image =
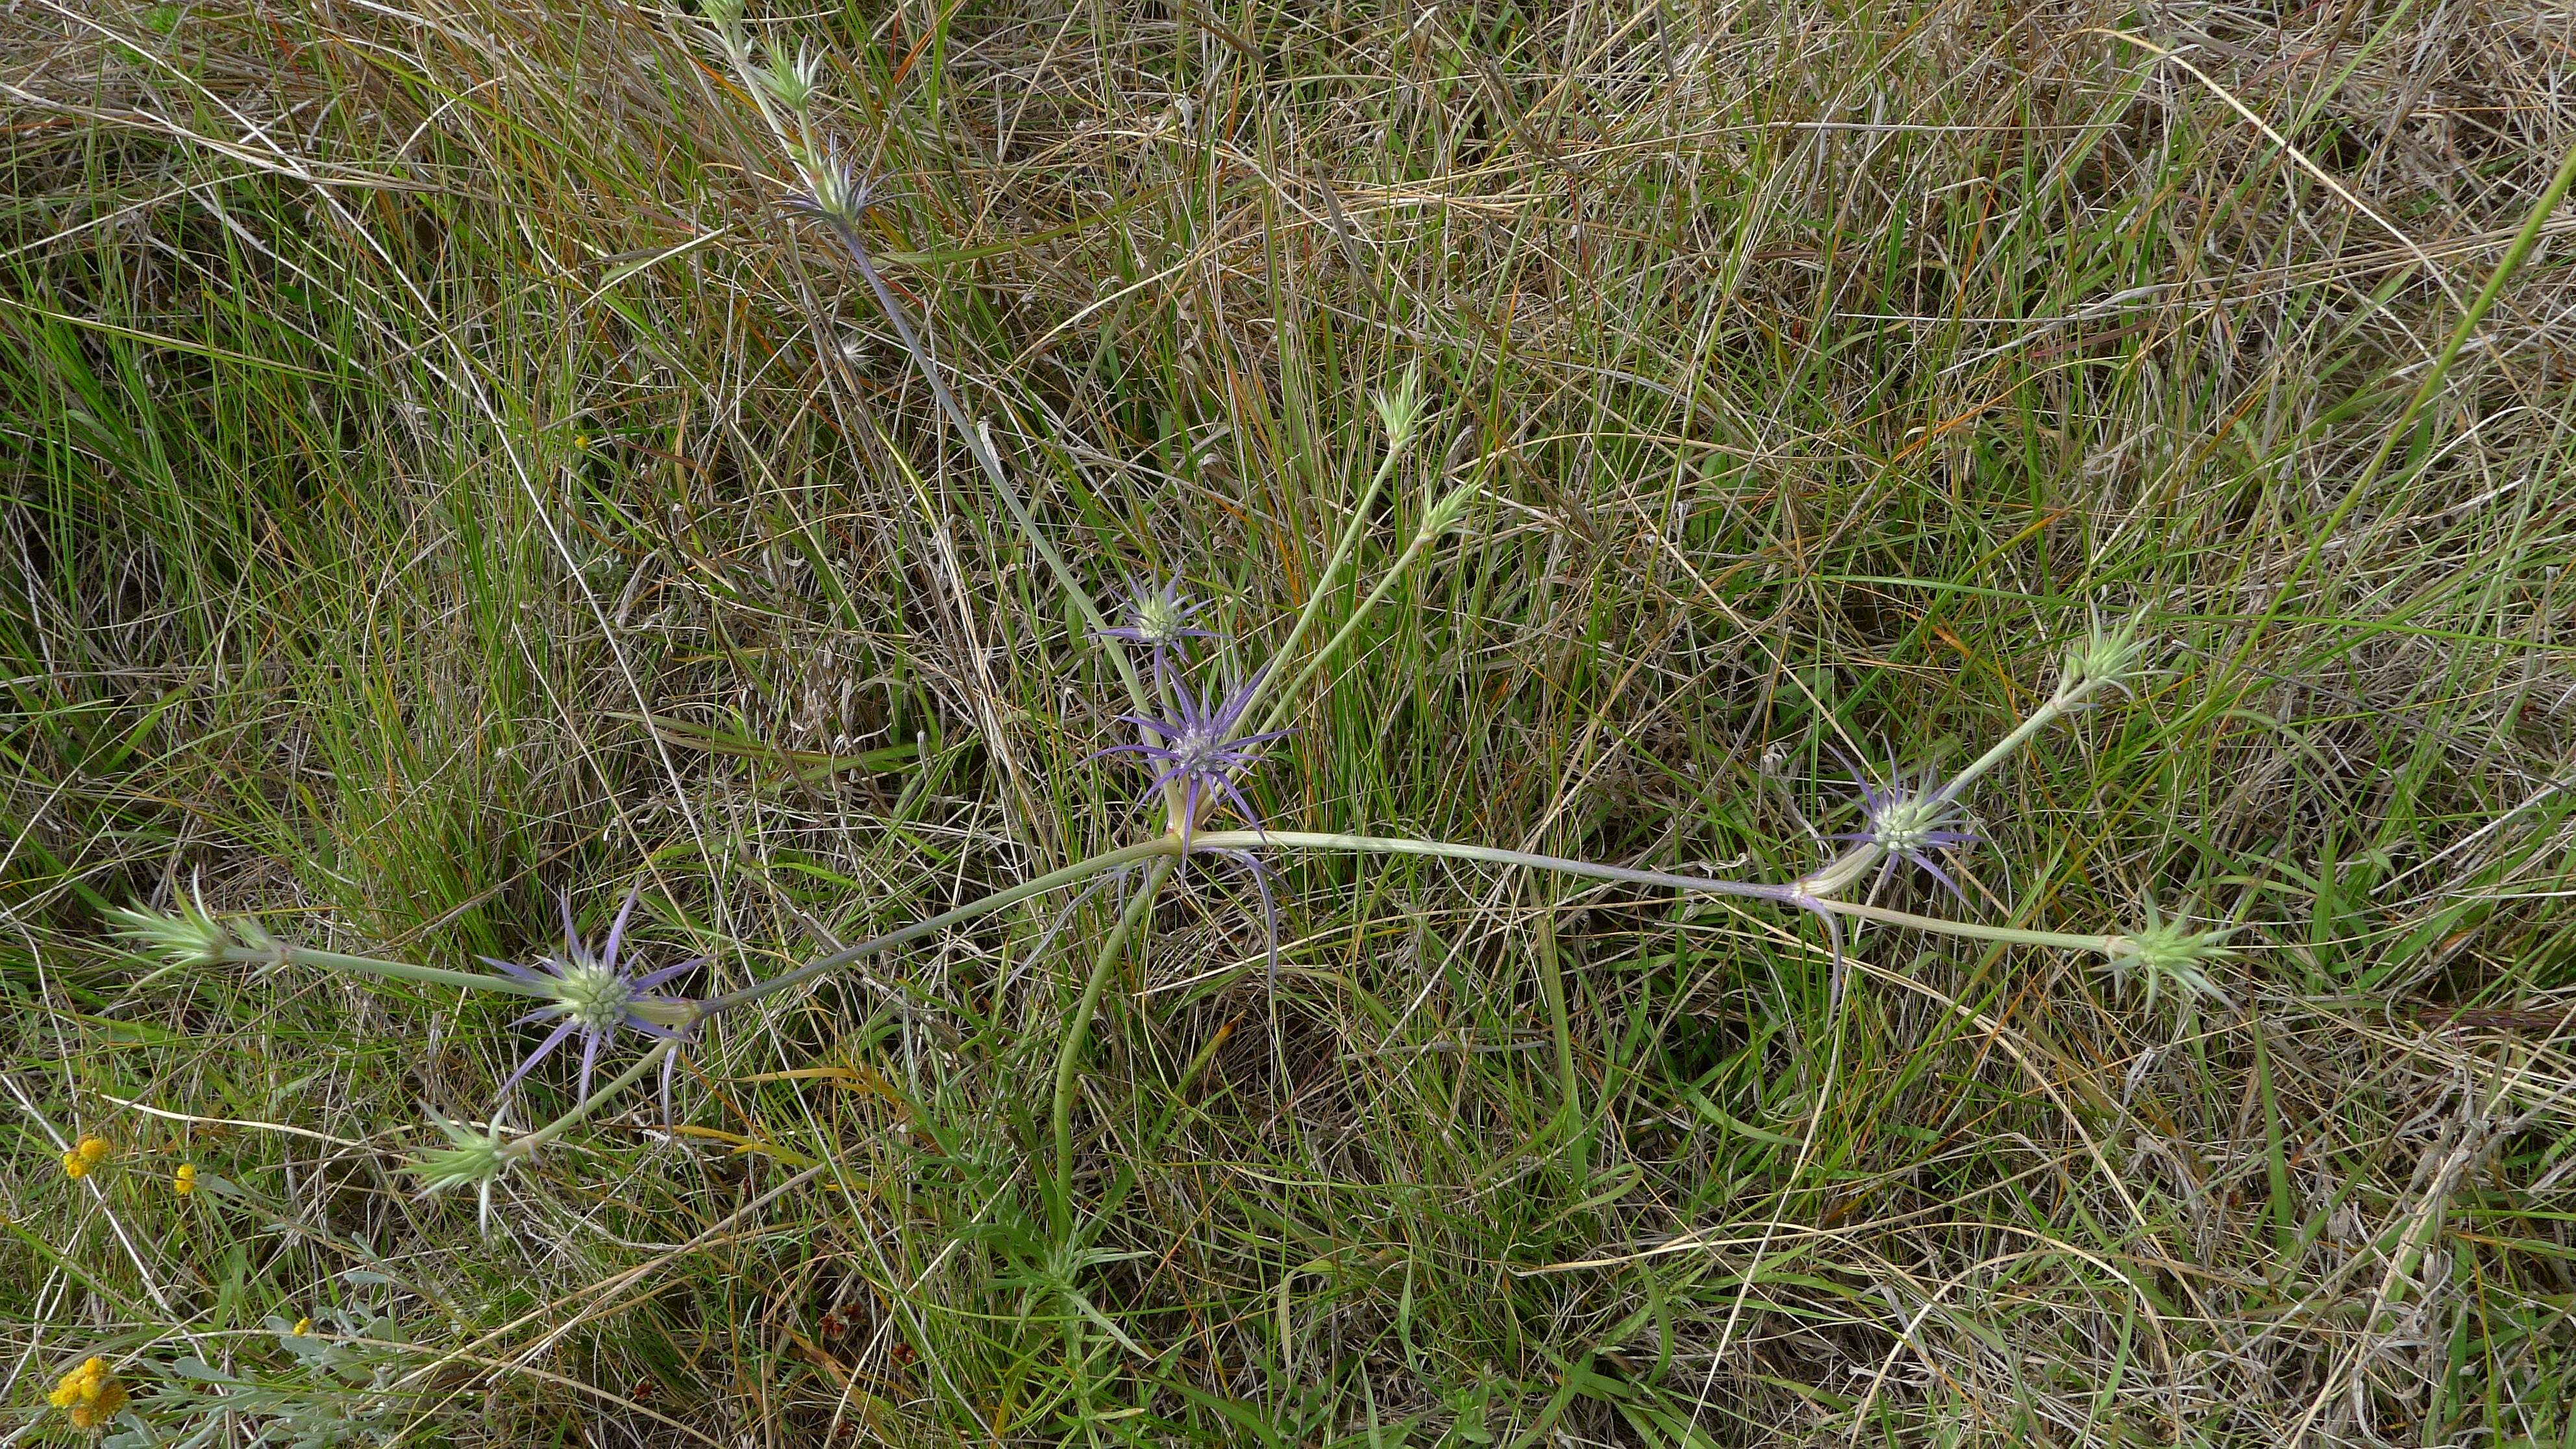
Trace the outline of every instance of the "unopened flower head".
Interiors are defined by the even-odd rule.
[[[1424,538],[1435,538],[1454,529],[1468,509],[1482,494],[1482,490],[1474,485],[1463,485],[1438,498],[1425,513],[1419,532]]]
[[[124,1408],[128,1400],[128,1394],[103,1358],[93,1357],[63,1376],[48,1397],[49,1403],[65,1412],[71,1424],[78,1429],[91,1429],[105,1424]]]
[[[1214,631],[1194,627],[1191,621],[1204,605],[1183,595],[1177,581],[1167,581],[1158,586],[1142,579],[1130,584],[1130,600],[1124,625],[1098,630],[1100,637],[1115,638],[1139,644],[1158,651],[1176,647],[1185,638],[1215,638]]]
[[[804,191],[790,198],[789,206],[843,228],[855,228],[879,198],[873,183],[830,142],[817,151],[807,151],[796,159],[806,184]]]
[[[1419,365],[1408,369],[1391,389],[1371,394],[1371,404],[1388,436],[1390,449],[1399,449],[1408,444],[1419,428],[1424,413]]]
[[[821,71],[820,59],[801,47],[792,63],[783,50],[771,47],[768,67],[758,73],[759,82],[779,104],[798,114],[806,112],[818,87]]]
[[[2221,995],[2207,968],[2233,954],[2222,945],[2229,931],[2197,932],[2189,930],[2182,920],[2165,921],[2152,901],[2145,906],[2145,928],[2128,934],[2106,962],[2116,985],[2124,988],[2133,974],[2141,980],[2146,1004],[2153,1007],[2162,991],[2170,988],[2183,1012],[2189,1013],[2200,998]]]
[[[553,999],[511,1025],[555,1019],[557,1026],[502,1085],[504,1095],[541,1060],[575,1035],[583,1042],[578,1097],[586,1101],[597,1059],[603,1048],[612,1047],[619,1027],[628,1027],[660,1040],[686,1032],[695,1014],[687,1001],[650,995],[654,988],[704,963],[706,958],[695,958],[642,975],[632,975],[619,967],[622,938],[638,896],[631,890],[611,926],[601,952],[594,956],[578,932],[567,898],[562,904],[568,946],[563,957],[540,960],[541,971],[486,957],[487,965],[546,988]],[[667,1119],[669,1086],[676,1053],[664,1059],[662,1090]]]
[[[1234,737],[1252,704],[1261,677],[1260,673],[1214,704],[1174,678],[1158,658],[1157,675],[1172,706],[1171,719],[1124,715],[1117,718],[1140,729],[1140,742],[1109,747],[1095,754],[1134,753],[1156,770],[1147,797],[1171,787],[1179,791],[1169,828],[1185,841],[1219,800],[1229,803],[1252,829],[1262,829],[1260,817],[1236,784],[1236,776],[1259,761],[1258,747],[1291,732],[1284,730]]]
[[[1855,779],[1862,793],[1862,828],[1836,838],[1876,846],[1886,857],[1879,876],[1882,885],[1900,861],[1919,867],[1964,900],[1964,893],[1934,857],[1933,852],[1977,842],[1976,833],[1957,827],[1957,803],[1937,788],[1928,772],[1917,786],[1910,788],[1900,783],[1880,788],[1855,769]]]
[[[425,1193],[432,1195],[471,1187],[477,1193],[479,1221],[488,1231],[492,1184],[498,1180],[518,1154],[512,1153],[498,1129],[478,1130],[452,1120],[432,1110],[432,1119],[449,1140],[450,1146],[425,1152],[407,1168],[422,1179]]]
[[[233,933],[207,910],[200,900],[182,896],[175,911],[161,912],[142,907],[112,909],[109,913],[118,934],[133,942],[140,951],[176,966],[220,964],[225,958],[225,951],[235,943]]]
[[[2134,617],[2106,627],[2098,617],[2093,619],[2084,640],[2070,648],[2063,663],[2057,691],[2061,697],[2094,683],[2128,692],[2124,681],[2133,674],[2147,643],[2140,636],[2139,621]]]

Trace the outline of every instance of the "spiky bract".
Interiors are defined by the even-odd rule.
[[[546,988],[553,999],[511,1024],[556,1020],[557,1026],[502,1084],[505,1096],[532,1068],[567,1040],[578,1036],[583,1044],[577,1100],[587,1100],[598,1055],[613,1045],[618,1029],[626,1026],[658,1040],[684,1034],[695,1017],[688,1001],[652,995],[653,989],[704,963],[704,956],[638,976],[619,968],[623,934],[638,896],[630,890],[611,927],[600,952],[594,955],[580,936],[567,899],[561,903],[568,946],[562,958],[543,958],[538,970],[491,958],[482,958],[494,968]],[[669,1117],[669,1090],[677,1053],[664,1059],[661,1088],[665,1119]]]

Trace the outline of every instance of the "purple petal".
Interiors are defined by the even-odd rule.
[[[612,924],[606,940],[601,961],[602,967],[613,970],[618,956],[623,933],[639,897],[640,887],[631,888]]]
[[[1221,776],[1214,782],[1232,804],[1247,824],[1257,833],[1264,829],[1261,819],[1250,803],[1229,779]]]
[[[590,1094],[590,1086],[598,1052],[604,1040],[614,1034],[614,1024],[599,1031],[585,1032],[577,1102],[587,1101]]]
[[[634,989],[640,991],[649,991],[678,976],[705,964],[710,958],[702,955],[633,979],[631,984]]]
[[[576,1023],[568,1020],[557,1027],[519,1066],[504,1082],[500,1089],[500,1095],[505,1098],[513,1087],[540,1061],[552,1052],[576,1028]]]
[[[477,959],[490,966],[517,979],[534,982],[546,979],[538,973],[522,965],[489,957],[478,956]]]
[[[1909,861],[1929,873],[1963,903],[1967,903],[1967,897],[1950,875],[1927,856],[1919,852],[1908,851],[1905,856]]]
[[[1267,988],[1275,993],[1278,968],[1278,925],[1275,901],[1268,880],[1268,872],[1250,851],[1227,851],[1227,855],[1241,863],[1252,876],[1262,901],[1267,943]]]

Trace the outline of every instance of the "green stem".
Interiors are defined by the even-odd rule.
[[[1071,1124],[1072,1100],[1089,1029],[1108,976],[1127,941],[1151,905],[1156,894],[1177,859],[1167,855],[1148,867],[1143,885],[1127,903],[1110,935],[1105,939],[1071,1018],[1066,1025],[1054,1072],[1052,1123],[1056,1160],[1057,1211],[1067,1223],[1071,1219],[1073,1155]]]
[[[1969,939],[2094,952],[2114,956],[2130,948],[2129,936],[2077,934],[1961,922],[1861,903],[1811,897],[1800,902],[1801,908]]]
[[[2114,682],[2111,676],[2096,676],[2053,695],[1975,761],[1939,787],[1937,798],[1945,801],[1958,798],[1967,788],[2057,719],[2076,708],[2090,694]],[[1863,842],[1847,850],[1799,883],[1809,895],[1830,896],[1854,884],[1886,855],[1884,848],[1872,842]]]
[[[1246,722],[1276,682],[1277,666],[1294,658],[1296,649],[1317,619],[1342,567],[1350,559],[1365,528],[1369,512],[1403,456],[1411,438],[1390,435],[1385,456],[1371,478],[1324,569],[1310,593],[1288,637],[1271,656],[1272,664],[1257,678],[1241,715]]]
[[[1777,885],[1695,877],[1626,868],[1531,853],[1435,841],[1289,831],[1205,832],[1194,838],[1196,847],[1209,850],[1248,850],[1271,846],[1291,849],[1420,856],[1474,861],[1688,892],[1767,900],[1798,909],[1864,919],[1967,938],[2115,954],[2127,948],[2128,937],[2117,935],[2083,935],[1966,923],[1817,896],[1798,885]]]
[[[931,355],[874,264],[853,221],[832,217],[830,226],[852,256],[882,310],[892,324],[941,411],[959,432],[1027,541],[1039,552],[1058,582],[1098,635],[1111,626],[1079,579],[1037,525],[1031,511],[1008,480],[994,449],[952,394]],[[1103,635],[1102,640],[1140,713],[1152,713],[1150,696],[1120,640]]]
[[[995,451],[946,386],[928,350],[877,271],[852,218],[831,217],[828,224],[852,254],[872,292],[925,381],[938,407],[962,437],[1025,536],[1096,631],[1110,627],[1094,600],[1036,524],[1031,511],[1009,483]],[[743,86],[769,128],[801,172],[812,154],[810,138],[802,145],[772,107],[742,31],[719,27],[718,34]],[[1144,709],[1149,702],[1142,681],[1119,641],[1108,639],[1109,653],[1134,702]]]
[[[541,1127],[514,1139],[503,1148],[504,1153],[518,1157],[526,1157],[589,1117],[601,1102],[635,1084],[679,1046],[678,1038],[670,1038],[660,1042],[626,1070],[600,1087],[566,1113]]]
[[[1308,850],[1437,857],[1540,870],[1674,890],[1770,900],[1783,905],[1806,907],[1797,887],[1668,874],[1524,852],[1448,842],[1344,834],[1268,830],[1256,831],[1202,832],[1193,837],[1194,848],[1209,850],[1255,850],[1271,846]]]
[[[1429,543],[1438,536],[1437,531],[1426,528],[1419,531],[1333,637],[1302,666],[1261,727],[1261,732],[1276,730],[1284,726],[1302,689],[1342,648]]]
[[[298,947],[233,945],[223,948],[222,960],[245,963],[290,963],[332,970],[353,971],[387,978],[460,987],[471,990],[491,990],[549,999],[554,993],[543,984],[491,973],[474,973]]]

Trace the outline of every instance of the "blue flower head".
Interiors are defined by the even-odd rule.
[[[1933,857],[1933,852],[1978,841],[1975,832],[1957,828],[1957,805],[1927,771],[1917,786],[1909,787],[1900,782],[1880,788],[1854,768],[1854,778],[1862,794],[1862,829],[1835,838],[1877,846],[1886,856],[1877,881],[1882,887],[1900,861],[1919,867],[1964,901],[1964,892]]]
[[[1157,652],[1176,647],[1183,638],[1216,638],[1215,632],[1192,626],[1191,620],[1204,605],[1181,594],[1177,581],[1168,581],[1158,587],[1142,579],[1131,582],[1126,624],[1096,631],[1099,637],[1114,638],[1142,645]]]
[[[1157,679],[1171,705],[1170,719],[1123,715],[1117,718],[1140,729],[1140,742],[1107,747],[1093,756],[1123,753],[1139,755],[1156,773],[1139,805],[1149,805],[1158,794],[1172,803],[1171,829],[1181,836],[1185,853],[1191,835],[1220,802],[1229,805],[1256,832],[1264,828],[1258,813],[1236,785],[1238,775],[1260,761],[1258,747],[1292,733],[1287,729],[1235,736],[1254,703],[1262,676],[1260,671],[1214,704],[1174,678],[1159,647],[1155,655]],[[1246,870],[1258,890],[1263,908],[1270,982],[1275,986],[1278,960],[1277,914],[1268,871],[1251,850],[1218,851]]]
[[[595,957],[579,934],[566,897],[561,901],[568,946],[563,959],[541,958],[540,970],[488,958],[486,963],[508,974],[545,987],[554,999],[511,1025],[556,1020],[558,1025],[501,1086],[504,1097],[533,1067],[569,1039],[578,1036],[583,1044],[578,1100],[587,1100],[597,1058],[604,1047],[612,1047],[621,1025],[661,1040],[681,1035],[690,1029],[695,1013],[689,1001],[649,994],[657,987],[705,963],[704,956],[638,976],[619,968],[622,938],[638,896],[631,890],[611,926],[601,950]],[[669,1093],[676,1052],[664,1059],[660,1086],[665,1119],[669,1118]]]
[[[1136,753],[1156,771],[1143,804],[1172,786],[1179,790],[1170,827],[1186,840],[1218,802],[1229,803],[1253,830],[1262,830],[1262,821],[1235,781],[1238,775],[1259,761],[1258,747],[1291,733],[1283,730],[1235,736],[1254,701],[1262,674],[1258,673],[1215,704],[1173,678],[1162,657],[1157,657],[1157,678],[1172,706],[1168,720],[1123,714],[1117,718],[1140,729],[1139,742],[1108,747],[1095,754]]]

